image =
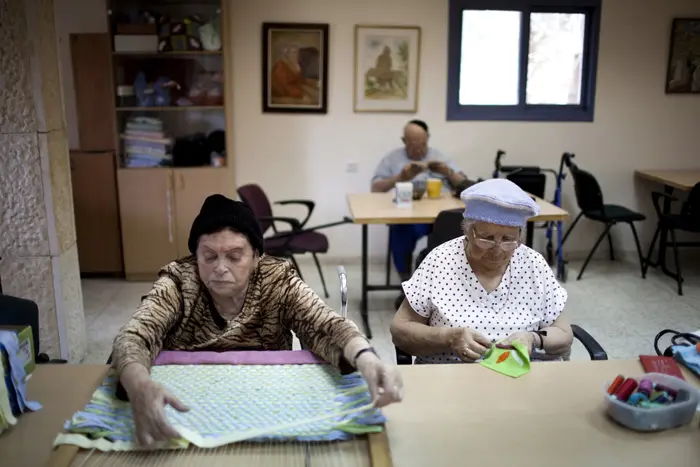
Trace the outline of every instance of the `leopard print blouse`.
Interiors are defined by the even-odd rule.
[[[206,288],[199,278],[196,259],[191,256],[170,263],[159,272],[159,277],[149,294],[144,297],[137,311],[116,336],[113,347],[113,365],[119,373],[130,363],[140,363],[148,368],[161,350],[211,351],[250,350],[291,350],[293,330],[308,349],[331,364],[341,367],[347,364],[342,357],[342,350],[351,339],[362,335],[354,323],[344,319],[325,304],[285,260],[263,255],[251,276],[242,311],[237,317],[228,322],[219,315]]]

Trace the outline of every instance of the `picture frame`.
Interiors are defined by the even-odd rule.
[[[383,112],[416,113],[418,110],[421,44],[421,27],[415,26],[356,25],[354,41],[355,56],[354,61],[354,112]]]
[[[328,61],[329,25],[317,23],[262,23],[262,109],[264,113],[309,113],[326,114],[328,109]]]
[[[672,23],[670,38],[669,52],[665,90],[666,94],[700,94],[700,18],[675,18]]]

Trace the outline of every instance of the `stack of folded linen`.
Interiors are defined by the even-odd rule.
[[[125,162],[125,167],[154,167],[171,165],[172,161],[172,157],[168,150],[172,144],[172,140],[166,136],[163,130],[163,124],[161,120],[157,118],[147,117],[132,117],[127,121],[125,132],[120,136],[124,141],[124,151],[126,155]]]
[[[3,378],[0,382],[0,432],[4,431],[17,423],[16,416],[28,410],[35,411],[40,409],[41,405],[36,402],[31,402],[26,399],[25,385],[26,381],[26,373],[23,365],[19,357],[19,341],[15,332],[9,331],[0,331],[0,374]]]

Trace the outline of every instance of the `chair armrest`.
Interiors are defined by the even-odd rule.
[[[279,205],[304,205],[307,209],[307,214],[304,220],[300,222],[302,227],[307,223],[311,216],[314,210],[315,206],[315,202],[310,200],[299,200],[294,199],[290,200],[283,200],[275,202],[274,204]]]
[[[346,224],[353,223],[352,219],[346,216],[341,221],[337,221],[312,227],[303,228],[303,232],[310,232],[337,226]]]
[[[660,204],[660,201],[662,197],[666,200],[670,202],[678,201],[679,199],[669,194],[655,191],[651,193],[654,208],[659,218],[660,218],[664,215],[663,210]]]
[[[290,217],[270,216],[259,216],[255,218],[259,221],[265,221],[286,223],[291,227],[291,231],[279,233],[274,235],[274,237],[282,237],[287,236],[292,237],[300,233],[302,228],[301,224],[298,219]]]
[[[412,365],[413,363],[413,357],[409,354],[403,351],[397,347],[395,347],[397,363],[397,365]]]
[[[587,332],[584,329],[577,325],[572,324],[571,327],[575,338],[579,340],[590,355],[591,360],[608,360],[608,356],[600,344]]]
[[[48,355],[44,353],[41,353],[36,356],[36,364],[67,364],[67,360],[59,359],[51,359]]]

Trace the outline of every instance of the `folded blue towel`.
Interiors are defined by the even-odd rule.
[[[35,411],[41,409],[41,405],[37,402],[32,402],[27,400],[25,382],[26,375],[24,367],[18,355],[19,345],[19,341],[16,333],[9,331],[0,331],[0,355],[5,355],[9,364],[9,368],[5,380],[10,398],[10,404],[12,408],[13,414],[18,415],[28,410]]]
[[[676,361],[677,361],[683,365],[696,375],[700,377],[700,354],[695,346],[690,346],[676,345],[672,347],[673,355]]]

